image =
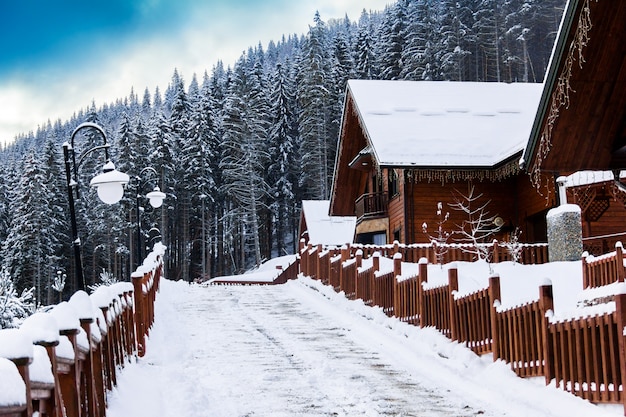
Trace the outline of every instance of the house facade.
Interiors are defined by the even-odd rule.
[[[543,189],[560,176],[576,177],[581,171],[588,177],[586,181],[575,181],[568,189],[568,202],[577,204],[581,207],[583,246],[592,253],[598,254],[613,250],[615,241],[624,241],[626,228],[626,197],[623,177],[619,175],[626,167],[626,24],[626,2],[569,0],[546,77],[544,89],[528,143],[523,154],[523,165],[537,190]]]
[[[468,215],[452,207],[458,202],[466,203],[477,209],[484,206],[484,213],[500,229],[493,238],[505,240],[516,228],[521,231],[520,240],[528,242],[546,242],[545,212],[556,204],[553,192],[545,195],[539,194],[519,166],[519,160],[530,133],[542,90],[540,84],[525,84],[351,80],[347,86],[329,214],[339,216],[356,215],[356,241],[362,243],[427,243],[441,222],[444,231],[454,234],[468,219]],[[445,212],[449,217],[444,222]]]

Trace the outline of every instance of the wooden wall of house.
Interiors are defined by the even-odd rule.
[[[389,192],[389,172],[387,169],[384,173],[385,185],[385,191],[389,194],[388,209],[389,223],[388,238],[388,242],[392,243],[395,239],[406,244],[405,225],[404,213],[405,209],[405,180],[403,177],[401,170],[396,170],[398,184],[397,189],[397,193]]]
[[[601,216],[597,221],[588,221],[583,214],[583,238],[617,234],[626,232],[626,209],[624,205],[621,201],[613,199],[609,199],[609,207]],[[621,243],[626,244],[626,241]]]
[[[476,208],[488,202],[486,209],[489,214],[502,217],[505,223],[501,232],[493,237],[499,240],[507,240],[510,234],[517,226],[521,231],[520,240],[524,242],[546,241],[545,232],[545,212],[554,205],[554,199],[540,195],[532,185],[525,174],[495,182],[483,181],[459,181],[448,183],[422,181],[418,183],[408,180],[406,186],[406,218],[399,212],[390,210],[390,228],[406,220],[406,239],[402,239],[404,243],[427,243],[429,239],[422,229],[422,224],[426,222],[430,235],[436,234],[440,219],[437,215],[437,206],[440,201],[443,205],[443,211],[449,213],[449,218],[442,227],[450,233],[458,228],[468,216],[450,207],[458,197],[462,200],[462,195],[468,195],[470,184],[474,184],[474,196],[482,194],[481,198],[471,205]]]

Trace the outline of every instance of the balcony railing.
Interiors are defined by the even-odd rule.
[[[355,213],[358,221],[364,218],[373,217],[378,217],[386,215],[388,203],[387,193],[383,192],[378,193],[371,193],[362,195],[355,201]]]

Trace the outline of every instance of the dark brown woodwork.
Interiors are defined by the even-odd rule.
[[[547,100],[544,114],[540,113],[541,124],[531,139],[531,145],[545,132],[551,106],[554,106],[553,95],[558,87],[559,77],[563,76],[570,47],[575,40],[580,14],[588,6],[591,25],[587,30],[588,38],[582,49],[582,63],[577,48],[572,55],[573,59],[569,81],[571,88],[567,93],[567,104],[560,107],[550,135],[551,149],[540,165],[542,171],[566,174],[585,169],[602,170],[626,167],[626,24],[626,2],[596,1],[570,1],[570,14],[574,16],[570,30],[561,34],[557,44],[564,45],[553,60],[548,80],[554,77],[554,82],[547,82],[543,97]],[[532,154],[526,156],[529,169],[533,169],[538,150],[535,142]]]

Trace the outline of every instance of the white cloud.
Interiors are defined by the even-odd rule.
[[[256,1],[246,6],[228,5],[197,6],[190,14],[189,19],[177,33],[166,33],[129,40],[115,40],[106,44],[107,50],[77,52],[72,62],[63,62],[68,68],[37,69],[33,72],[39,80],[22,78],[0,81],[0,142],[12,141],[15,135],[33,130],[50,120],[66,120],[75,112],[90,105],[93,99],[97,107],[127,96],[131,88],[141,97],[146,86],[152,94],[157,86],[164,91],[176,67],[188,83],[195,72],[200,78],[205,70],[210,72],[219,59],[231,67],[246,49],[260,43],[265,48],[270,40],[279,41],[282,35],[305,34],[313,21],[315,10],[319,11],[322,19],[341,18],[347,13],[351,20],[357,20],[362,10],[383,10],[388,0],[330,0],[295,2],[290,0],[281,0],[279,5]]]

